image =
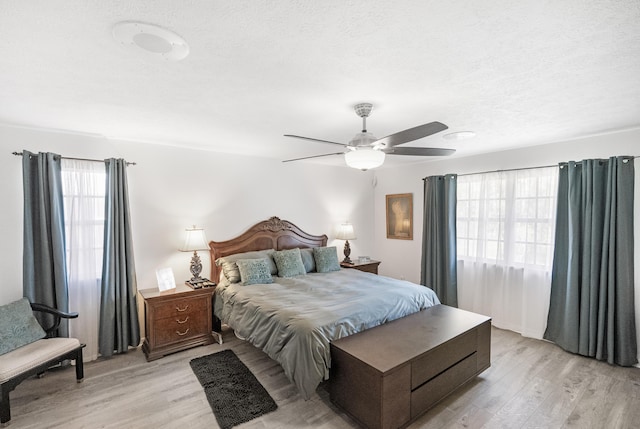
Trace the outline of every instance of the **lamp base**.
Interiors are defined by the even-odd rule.
[[[190,271],[193,277],[189,280],[185,281],[185,284],[195,289],[206,287],[216,286],[216,283],[211,281],[208,279],[200,277],[200,273],[202,272],[202,266],[200,258],[197,253],[197,251],[194,251],[192,258],[190,262]]]
[[[343,261],[342,262],[346,264],[353,264],[352,260],[350,259],[350,255],[351,251],[349,242],[350,241],[346,240],[344,248],[344,253],[345,257]]]
[[[199,278],[194,278],[185,281],[185,284],[190,287],[194,289],[199,289],[205,287],[212,287],[216,286],[216,283],[209,280],[210,279],[203,278],[197,277]]]

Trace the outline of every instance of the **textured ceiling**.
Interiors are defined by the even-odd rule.
[[[443,140],[442,133],[409,144],[413,146],[457,148],[457,156],[551,142],[640,126],[640,2],[636,0],[590,1],[586,0],[388,1],[337,1],[88,0],[2,0],[0,8],[0,123],[94,133],[108,137],[284,159],[333,152],[336,146],[285,138],[283,134],[296,134],[347,143],[362,125],[351,106],[362,101],[375,103],[368,130],[379,137],[434,120],[447,124],[451,131],[474,130],[478,137],[460,142]],[[111,35],[113,25],[124,20],[136,20],[160,25],[182,36],[190,45],[190,54],[181,62],[168,62],[135,53],[120,46]],[[415,161],[421,158],[388,156],[386,166]],[[309,161],[345,165],[342,156]]]

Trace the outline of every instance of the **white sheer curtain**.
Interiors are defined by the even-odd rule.
[[[84,361],[96,360],[98,356],[98,328],[100,309],[100,284],[102,265],[104,222],[104,208],[106,175],[105,164],[101,162],[62,159],[62,172],[65,218],[65,232],[68,272],[69,298],[69,310],[79,312],[79,317],[70,321],[70,336],[77,338],[86,345],[84,353]]]
[[[521,170],[458,176],[457,203],[458,300],[460,308],[491,316],[494,326],[518,332],[525,336],[542,339],[546,325],[549,306],[556,204],[558,167]]]

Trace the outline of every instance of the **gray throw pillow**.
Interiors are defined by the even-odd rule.
[[[47,335],[34,316],[28,298],[21,298],[23,299],[4,305],[0,306],[0,355],[4,354],[23,346],[43,338]]]
[[[316,266],[312,248],[301,248],[300,251],[305,270],[307,273],[316,271]]]
[[[313,252],[316,265],[316,269],[318,273],[324,273],[329,272],[336,271],[340,270],[340,267],[337,254],[337,250],[335,246],[330,247],[319,247],[313,248]]]
[[[273,279],[271,275],[269,264],[266,258],[260,259],[242,259],[235,261],[239,270],[242,285],[261,284],[268,284],[273,283]]]
[[[278,276],[283,277],[294,277],[300,275],[305,275],[306,271],[302,259],[300,249],[296,248],[288,250],[277,251],[272,255],[278,269]]]

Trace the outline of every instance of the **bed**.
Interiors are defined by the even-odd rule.
[[[308,400],[319,384],[328,378],[331,364],[330,342],[411,314],[440,303],[431,289],[408,282],[351,269],[340,269],[324,272],[325,266],[309,261],[309,254],[319,255],[335,253],[335,264],[338,256],[334,248],[327,248],[327,235],[309,235],[290,222],[273,217],[255,225],[238,237],[224,242],[210,242],[211,266],[211,278],[220,280],[215,292],[214,314],[220,323],[225,323],[235,331],[236,335],[262,350],[282,366],[286,375],[297,387],[303,397]],[[231,261],[252,260],[273,258],[274,252],[299,248],[305,263],[305,273],[289,277],[272,276],[271,283],[244,284],[233,276]],[[274,264],[270,264],[270,272],[274,274]]]

